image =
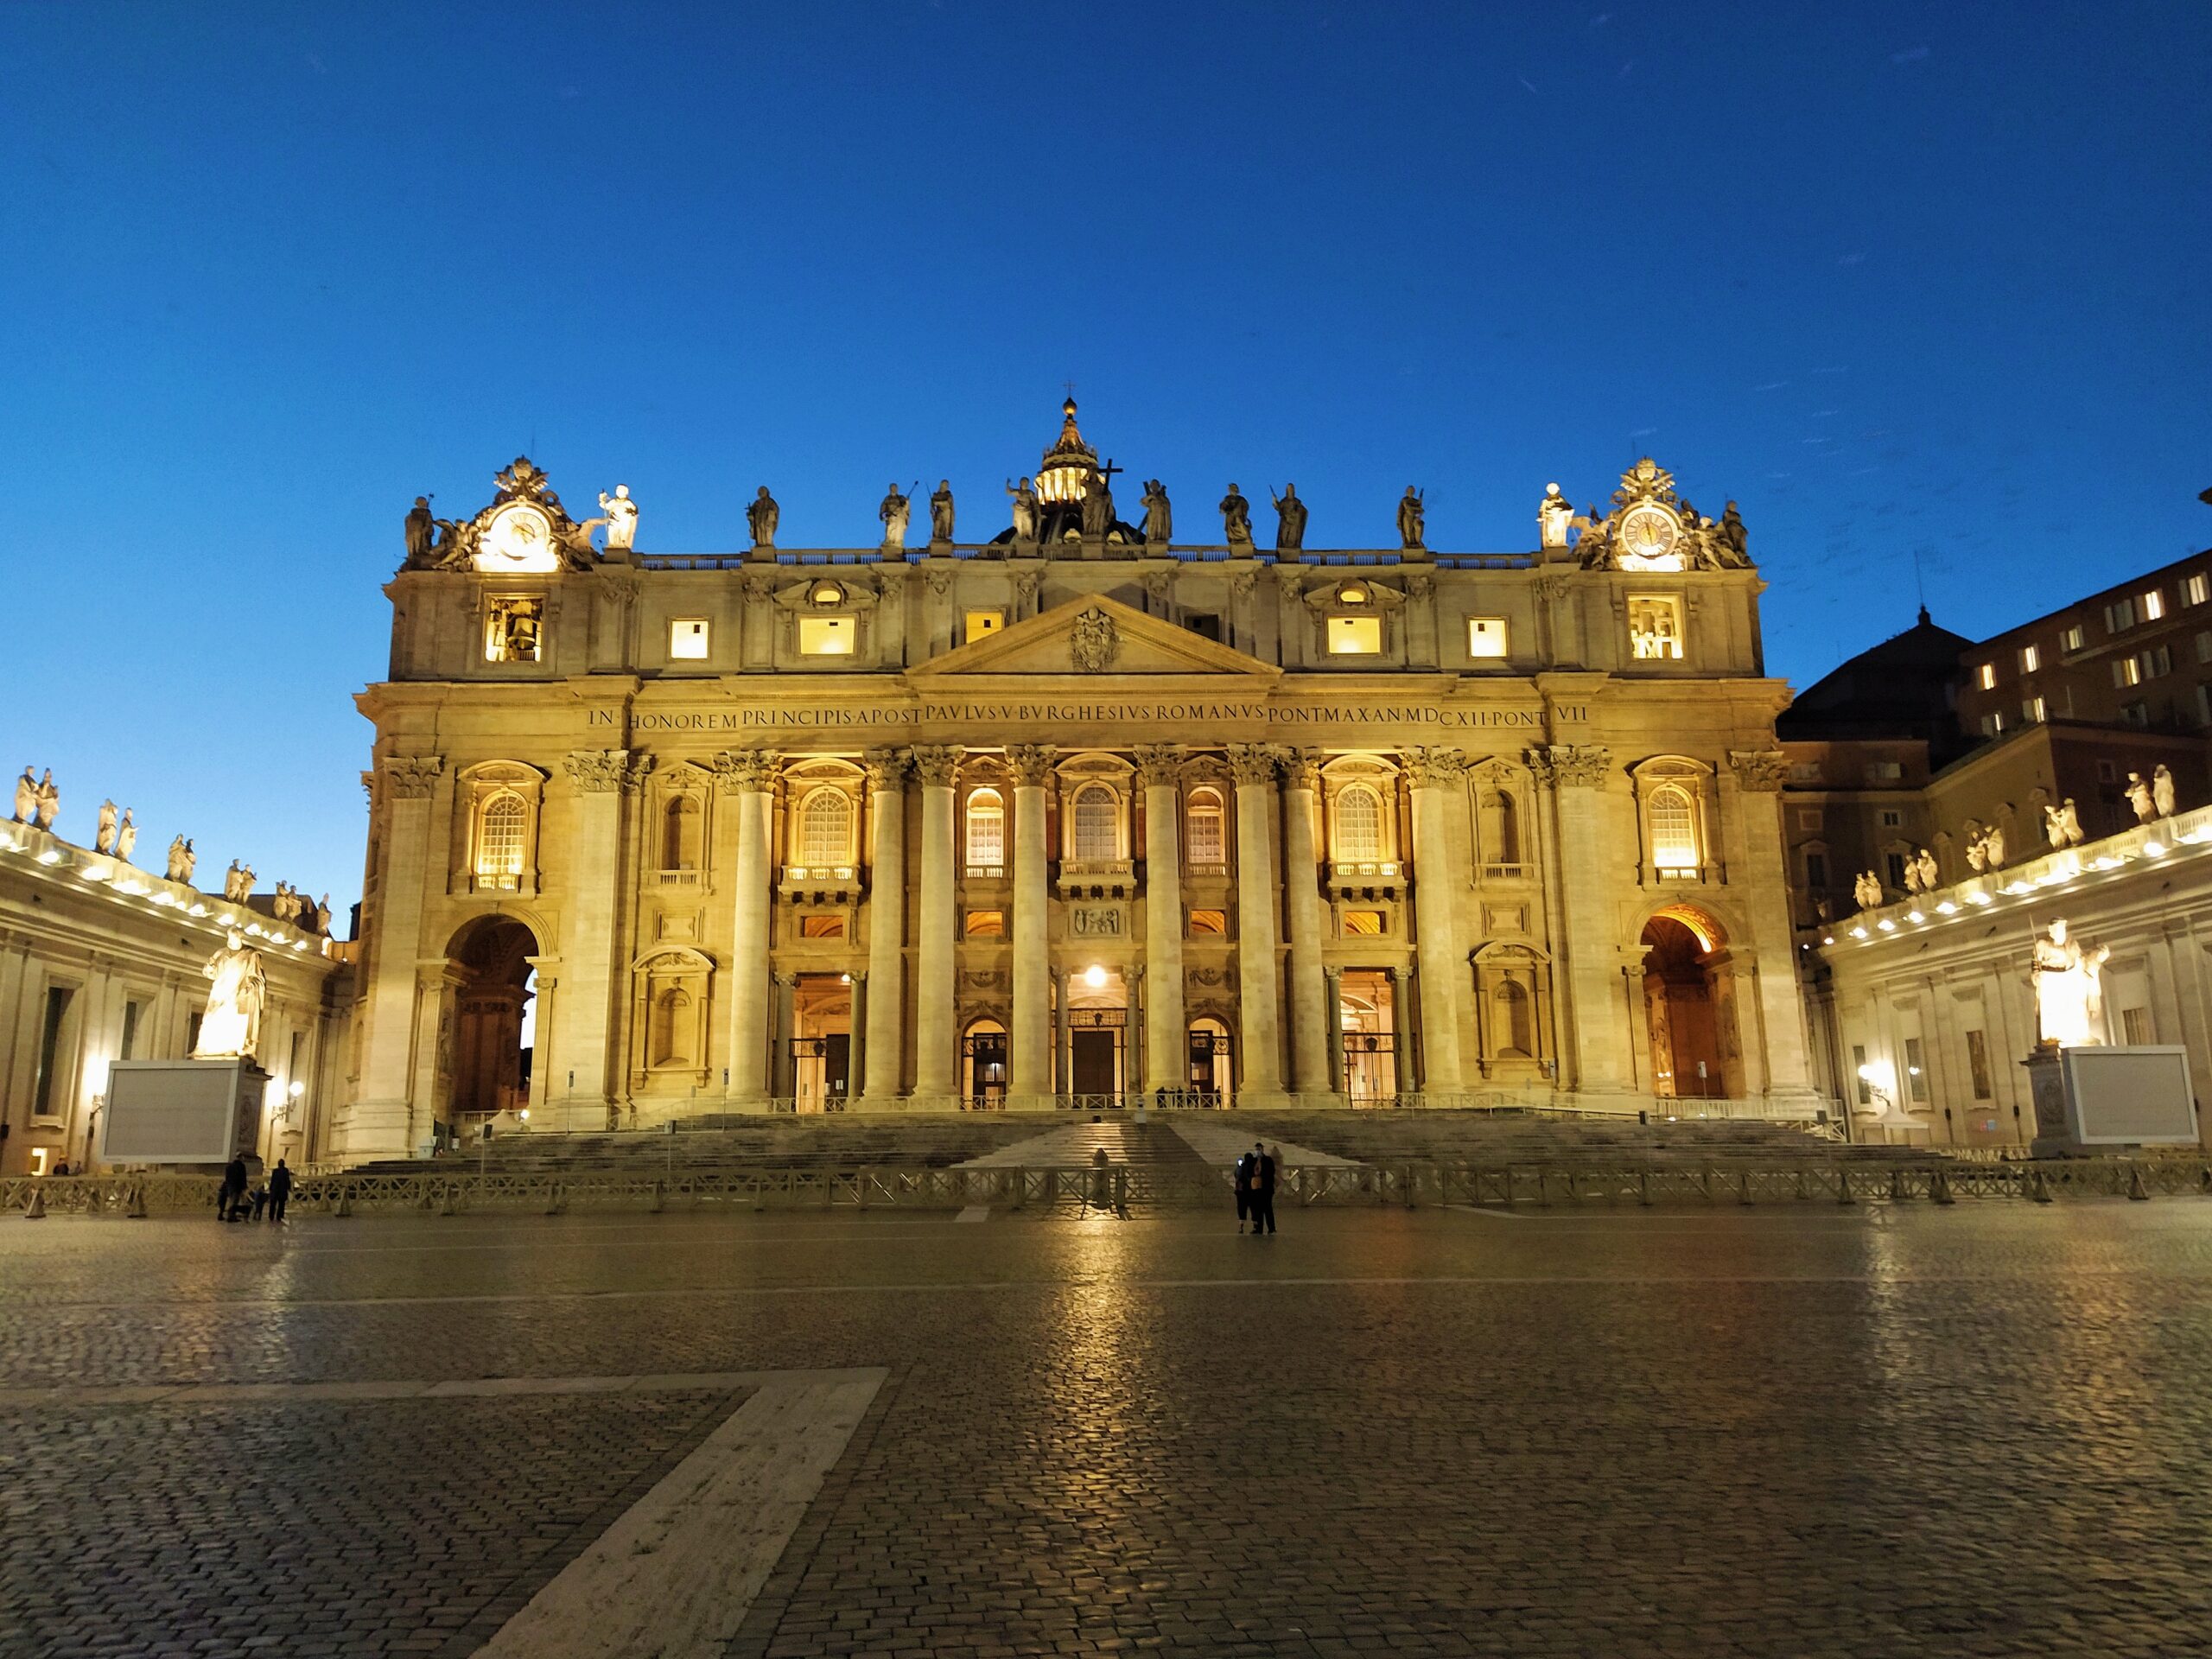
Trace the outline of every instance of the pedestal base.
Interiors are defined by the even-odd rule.
[[[270,1076],[249,1058],[113,1062],[110,1070],[106,1109],[101,1120],[100,1157],[105,1164],[223,1166],[235,1158],[256,1159]]]
[[[2149,1145],[2198,1145],[2200,1135],[2185,1049],[2177,1046],[2086,1046],[2064,1049],[2038,1046],[2022,1063],[2028,1071],[2037,1130],[2031,1149],[2036,1158],[2112,1154]]]

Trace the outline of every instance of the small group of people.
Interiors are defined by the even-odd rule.
[[[219,1192],[217,1212],[219,1220],[226,1222],[261,1221],[265,1211],[270,1221],[283,1223],[295,1178],[282,1157],[262,1185],[249,1187],[250,1176],[245,1159],[238,1156],[226,1166],[223,1185]]]
[[[1239,1156],[1234,1169],[1239,1234],[1245,1233],[1249,1221],[1251,1235],[1273,1234],[1276,1230],[1274,1204],[1274,1193],[1283,1160],[1279,1144],[1271,1149],[1256,1140],[1252,1149]]]

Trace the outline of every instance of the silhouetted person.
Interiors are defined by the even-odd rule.
[[[1272,1234],[1275,1230],[1274,1198],[1277,1172],[1276,1161],[1260,1143],[1256,1142],[1252,1154],[1253,1168],[1247,1205],[1253,1235],[1256,1236],[1264,1231]]]
[[[226,1167],[223,1186],[219,1202],[219,1218],[226,1221],[236,1219],[238,1209],[244,1205],[247,1185],[247,1170],[242,1156],[232,1159]]]
[[[1234,1166],[1234,1181],[1239,1234],[1245,1232],[1256,1173],[1256,1149],[1241,1155]]]
[[[268,1195],[270,1221],[276,1223],[283,1222],[294,1178],[283,1159],[280,1158],[268,1181]]]

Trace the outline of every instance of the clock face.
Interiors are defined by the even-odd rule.
[[[499,512],[479,537],[476,562],[478,569],[506,572],[550,572],[559,568],[550,519],[540,508],[524,503],[514,503]]]
[[[1628,569],[1660,570],[1681,569],[1681,526],[1674,515],[1662,507],[1649,503],[1632,508],[1622,517],[1618,531],[1618,565]]]

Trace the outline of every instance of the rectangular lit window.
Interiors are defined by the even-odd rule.
[[[672,659],[703,659],[709,655],[709,625],[704,619],[677,619],[671,622],[669,654]]]
[[[1871,1083],[1867,1076],[1867,1058],[1866,1047],[1854,1045],[1852,1051],[1856,1083],[1858,1104],[1867,1107],[1872,1103]]]
[[[1907,1037],[1904,1043],[1910,1096],[1916,1103],[1926,1103],[1929,1097],[1929,1084],[1923,1058],[1923,1040],[1916,1037]]]
[[[1973,1095],[1976,1100],[1989,1100],[1993,1095],[1986,1034],[1981,1029],[1969,1029],[1965,1033]]]
[[[1381,936],[1385,931],[1383,912],[1371,909],[1347,909],[1342,912],[1342,931],[1344,936]]]
[[[800,618],[798,623],[798,642],[801,653],[808,656],[850,655],[855,650],[855,618],[843,616]]]
[[[1681,660],[1684,654],[1681,601],[1672,596],[1630,596],[1626,602],[1632,659],[1642,660]]]
[[[2133,601],[2129,600],[2121,600],[2107,605],[2103,610],[2107,633],[2116,634],[2133,626],[2135,620]]]
[[[1980,718],[1980,727],[1983,736],[1993,736],[2000,734],[2006,728],[2003,711],[1992,711],[1984,714]]]
[[[2141,663],[2138,657],[2116,658],[2111,665],[2114,687],[2126,688],[2139,684],[2142,678]]]
[[[2122,1040],[2127,1046],[2147,1046],[2156,1041],[2150,1011],[2147,1007],[2129,1007],[2121,1010]]]
[[[999,909],[971,910],[965,912],[963,933],[968,938],[1001,937],[1005,934],[1004,912]]]
[[[1192,936],[1210,935],[1227,935],[1226,912],[1220,909],[1193,909],[1189,912],[1189,931]]]
[[[1330,654],[1379,654],[1382,649],[1382,619],[1376,616],[1331,616],[1327,620],[1327,643]]]
[[[538,599],[497,598],[487,601],[484,640],[485,660],[491,663],[537,662],[540,658],[543,601]]]
[[[2038,645],[2031,644],[2021,648],[2018,653],[2018,664],[2022,673],[2033,673],[2040,668],[2040,652]]]
[[[2084,649],[2086,642],[2085,630],[2082,625],[2076,624],[2068,627],[2062,635],[2062,650],[2068,652],[2075,652]]]
[[[1503,619],[1490,617],[1469,617],[1468,621],[1468,650],[1470,657],[1475,658],[1503,658],[1508,655],[1506,621]]]
[[[2194,607],[2205,603],[2208,598],[2212,596],[2212,579],[2202,573],[2197,573],[2183,579],[2181,588],[2183,603],[2186,607]]]
[[[1002,630],[1005,624],[1005,612],[1001,609],[969,609],[965,613],[963,639],[969,643]]]
[[[2165,613],[2163,595],[2159,590],[2152,589],[2143,594],[2140,601],[2140,614],[2145,621],[2153,621],[2162,619]]]
[[[1996,683],[1996,670],[1993,663],[1981,664],[1978,671],[1978,689],[1986,690],[1993,689]]]
[[[2023,721],[2031,724],[2043,722],[2045,719],[2045,700],[2038,695],[2024,700],[2022,706]]]

